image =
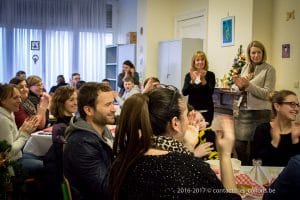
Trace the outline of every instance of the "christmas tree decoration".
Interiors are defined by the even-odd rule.
[[[246,58],[243,52],[242,45],[239,46],[238,52],[235,58],[233,63],[232,68],[228,74],[228,85],[230,86],[234,84],[233,79],[233,77],[239,76],[241,72],[242,68],[245,64],[246,62]]]

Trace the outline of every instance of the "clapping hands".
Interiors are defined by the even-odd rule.
[[[29,135],[36,130],[39,124],[40,120],[39,116],[37,115],[33,115],[35,116],[32,116],[28,118],[26,118],[22,125],[19,129],[19,130],[24,132],[28,134]]]
[[[216,143],[217,149],[220,155],[220,156],[225,155],[231,155],[235,140],[234,129],[234,123],[232,117],[231,117],[227,115],[223,115],[220,117],[220,121],[222,130],[216,130]]]

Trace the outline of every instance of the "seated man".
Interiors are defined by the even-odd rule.
[[[123,95],[122,96],[122,97],[117,96],[119,95],[115,95],[115,98],[118,103],[120,106],[121,108],[123,104],[126,99],[132,95],[137,93],[141,93],[140,92],[139,88],[135,85],[134,84],[134,79],[131,77],[126,77],[124,80],[124,87],[125,91]]]
[[[114,124],[115,120],[115,113],[113,92],[109,87],[99,83],[86,83],[79,89],[78,100],[78,109],[81,117],[73,117],[70,122],[70,124],[65,133],[67,142],[65,145],[63,155],[63,170],[65,177],[69,180],[73,199],[85,199],[89,200],[96,199],[109,199],[109,194],[107,186],[107,177],[108,171],[111,165],[113,137],[110,131],[106,127],[107,124]]]

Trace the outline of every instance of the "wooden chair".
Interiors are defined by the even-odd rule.
[[[70,188],[70,185],[68,180],[64,175],[64,179],[62,185],[61,184],[63,196],[63,200],[72,200],[72,196]]]

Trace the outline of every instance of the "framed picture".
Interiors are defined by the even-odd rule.
[[[234,16],[230,16],[221,19],[221,40],[222,46],[229,46],[234,45],[234,26],[235,22],[234,20]]]
[[[40,41],[31,41],[31,50],[40,50]]]
[[[282,44],[282,58],[290,58],[290,44]]]

